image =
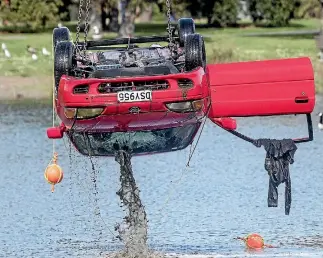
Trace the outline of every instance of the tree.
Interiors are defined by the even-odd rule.
[[[0,11],[0,17],[4,20],[8,21],[7,26],[18,28],[26,28],[31,31],[36,31],[45,28],[48,23],[53,23],[59,21],[59,8],[62,4],[62,0],[43,0],[41,1],[37,0],[11,0],[9,6],[5,1],[1,2]]]
[[[100,33],[108,28],[107,27],[106,21],[108,17],[111,23],[111,11],[116,10],[117,0],[109,0],[111,1],[103,0],[70,0],[71,3],[77,7],[77,19],[79,16],[79,11],[80,5],[82,5],[81,16],[81,21],[80,27],[82,32],[85,28],[85,24],[86,18],[89,23],[88,26],[88,32],[91,34],[99,32]],[[66,2],[69,0],[63,0]]]
[[[133,34],[135,30],[135,19],[139,17],[143,11],[148,9],[153,2],[158,5],[161,11],[167,14],[166,0],[135,0],[137,1],[131,0],[119,0],[121,7],[119,11],[121,16],[121,21],[119,33],[119,36],[126,37]],[[172,18],[175,18],[176,14],[182,14],[186,9],[188,0],[170,0],[171,4],[171,12]]]
[[[295,9],[296,4],[297,0],[270,0],[272,1],[266,0],[247,0],[248,9],[252,17],[254,22],[257,22],[261,20],[264,20],[268,26],[276,27],[289,25],[288,24]]]
[[[204,14],[202,10],[203,3],[207,2],[204,0],[193,0],[188,2],[187,8],[193,17],[198,17],[200,18],[204,16]]]
[[[161,12],[163,12],[166,16],[167,12],[166,0],[119,0],[118,2],[120,19],[120,23],[119,36],[123,37],[127,37],[134,34],[135,28],[135,21],[143,12],[151,7],[151,4],[157,4]],[[172,18],[176,18],[176,14],[181,14],[186,11],[189,0],[171,0],[171,12]]]
[[[67,21],[71,20],[70,11],[71,11],[70,8],[74,3],[73,0],[62,0],[62,4],[59,7],[59,12],[60,14],[64,14],[64,16],[59,18],[63,19],[61,20]]]
[[[95,27],[97,29],[101,32],[104,29],[106,29],[105,19],[110,17],[110,23],[112,20],[112,27],[114,31],[117,27],[119,30],[119,36],[126,37],[134,33],[134,24],[135,20],[140,14],[143,8],[146,6],[147,2],[146,0],[138,0],[134,1],[128,0],[112,0],[108,2],[105,0],[92,0],[90,8],[90,18],[89,20],[91,33]],[[117,14],[121,16],[120,20],[121,22],[120,26],[116,25],[115,15]],[[83,0],[83,9],[86,13],[85,6],[87,0]],[[85,19],[83,15],[83,20]],[[117,7],[121,6],[121,8]],[[111,28],[111,26],[108,27]]]
[[[298,0],[297,3],[297,7],[295,11],[295,17],[298,18],[318,18],[320,17],[321,9],[321,5],[320,0]]]
[[[213,26],[220,27],[225,27],[235,25],[237,21],[238,12],[239,8],[239,0],[203,0],[205,1],[201,1],[201,7],[202,15],[207,17],[208,21],[208,24]]]
[[[256,23],[262,20],[263,20],[263,13],[262,13],[258,10],[260,9],[258,5],[258,1],[256,0],[247,0],[247,7],[250,15],[254,23]]]
[[[186,11],[187,12],[189,6],[192,1],[188,0],[170,0],[171,7],[171,11],[172,15],[176,16],[175,14],[183,15]],[[154,0],[155,3],[158,4],[160,11],[164,13],[166,16],[167,12],[167,9],[166,0]]]
[[[103,4],[104,0],[93,0],[95,1],[91,1],[91,5],[89,6],[90,10],[89,19],[89,24],[91,32],[92,33],[94,33],[94,29],[95,27],[97,28],[99,32],[101,32],[105,26],[105,24],[103,24],[102,17],[104,12],[103,8]],[[85,12],[84,15],[86,18],[86,1],[84,1],[84,8]]]
[[[219,0],[215,2],[213,9],[212,21],[212,25],[219,27],[225,27],[232,26],[236,25],[237,21],[238,14],[239,8],[239,1],[237,0]]]
[[[166,14],[167,10],[166,5],[166,0],[109,0],[111,1],[103,0],[91,0],[90,21],[90,27],[93,33],[93,28],[96,27],[101,31],[105,29],[116,32],[118,31],[120,37],[127,37],[134,34],[135,28],[135,20],[140,17],[142,13],[150,8],[152,4],[156,4],[160,9],[160,11]],[[171,0],[172,6],[171,11],[173,19],[176,14],[181,14],[186,11],[189,0]],[[106,27],[105,21],[108,17],[110,23]],[[79,4],[80,0],[70,0],[74,3]],[[84,6],[87,0],[82,0]],[[81,27],[84,28],[84,23]],[[83,20],[84,22],[84,15]]]

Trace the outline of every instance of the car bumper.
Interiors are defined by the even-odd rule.
[[[129,106],[136,106],[141,107],[142,110],[147,110],[147,108],[154,110],[160,110],[160,104],[168,102],[189,100],[203,98],[208,96],[207,79],[204,70],[201,68],[192,72],[157,76],[133,77],[111,78],[98,79],[94,78],[79,79],[74,77],[62,76],[59,86],[58,93],[58,105],[64,107],[109,107],[109,114],[114,113],[124,113],[124,111],[129,109]],[[112,83],[128,83],[128,84],[140,82],[150,82],[153,81],[165,81],[167,84],[167,89],[152,90],[152,101],[146,102],[135,102],[119,103],[117,99],[117,92],[109,93],[99,93],[99,87],[101,84]],[[193,86],[189,88],[180,87],[179,80],[187,79],[192,82]],[[87,85],[88,89],[86,93],[75,93],[74,90],[77,86]]]
[[[136,77],[100,79],[93,78],[79,79],[71,77],[63,76],[60,82],[58,93],[58,98],[56,104],[58,114],[63,122],[68,128],[73,124],[75,129],[120,131],[125,130],[143,130],[172,127],[179,126],[188,123],[192,123],[204,116],[209,102],[208,82],[204,70],[201,68],[189,73],[174,74],[162,76]],[[103,83],[115,83],[132,82],[154,81],[159,80],[167,81],[167,89],[152,90],[152,101],[123,102],[119,103],[117,97],[117,92],[103,94],[99,92],[99,86]],[[182,113],[178,112],[170,112],[166,105],[168,103],[189,101],[202,100],[203,104],[202,108],[193,112]],[[95,117],[88,119],[80,119],[76,120],[65,115],[66,108],[72,109],[91,108],[101,108],[104,110]],[[188,88],[181,88],[178,82],[184,79],[192,81],[192,87]],[[79,87],[81,85],[88,85],[88,92],[80,94],[74,92],[75,87]],[[140,112],[133,112],[134,109]]]

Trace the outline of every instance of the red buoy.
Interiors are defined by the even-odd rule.
[[[55,153],[53,158],[52,160],[53,164],[48,165],[45,171],[44,176],[47,182],[52,185],[51,190],[53,193],[54,191],[54,186],[62,181],[63,177],[63,172],[60,166],[58,165],[57,164],[57,153]]]
[[[250,234],[246,237],[238,237],[237,239],[243,240],[247,248],[250,249],[257,250],[265,248],[265,247],[270,248],[275,248],[271,245],[268,245],[264,243],[264,240],[262,236],[256,233],[252,233],[254,234]]]

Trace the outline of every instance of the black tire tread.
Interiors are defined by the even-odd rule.
[[[58,43],[55,49],[54,64],[54,73],[55,83],[56,93],[58,92],[58,88],[60,80],[63,75],[69,75],[73,67],[73,63],[74,45],[72,42],[68,41],[61,41],[63,42],[58,42]]]
[[[193,19],[191,18],[180,18],[178,21],[178,27],[179,43],[181,47],[184,47],[185,43],[185,41],[188,35],[196,33],[195,32],[195,24]]]
[[[190,71],[195,69],[199,67],[203,67],[205,70],[206,64],[206,57],[205,44],[203,38],[200,34],[192,34],[187,36],[185,46],[185,65],[186,71]]]
[[[53,49],[55,50],[56,47],[59,42],[68,41],[70,41],[71,40],[70,33],[69,29],[66,27],[61,27],[59,28],[55,28],[53,31]]]

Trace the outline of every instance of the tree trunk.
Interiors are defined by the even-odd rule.
[[[108,30],[112,32],[118,32],[120,27],[119,24],[119,10],[116,8],[111,8],[111,10],[109,10],[108,15],[109,21]]]
[[[147,23],[152,21],[153,11],[153,7],[151,3],[145,10],[144,9],[142,13],[139,17],[140,22],[145,22]]]
[[[107,16],[107,7],[105,1],[102,1],[101,4],[101,19],[102,29],[103,31],[107,30],[107,26],[106,21],[108,17]]]
[[[134,36],[135,28],[135,23],[134,14],[133,16],[130,12],[126,12],[126,15],[124,20],[121,24],[119,31],[119,37],[132,37]]]
[[[97,1],[93,1],[91,5],[90,16],[90,20],[89,18],[90,24],[90,30],[89,32],[91,35],[96,34],[101,34],[103,29],[102,22],[102,14],[101,5],[102,1],[100,0]]]
[[[135,20],[136,16],[135,12],[132,12],[132,10],[129,10],[128,7],[130,0],[120,0],[119,3],[119,12],[121,23],[119,31],[119,37],[131,37],[134,35],[135,29]]]
[[[207,18],[207,22],[208,26],[211,26],[212,24],[212,16],[208,16]]]

